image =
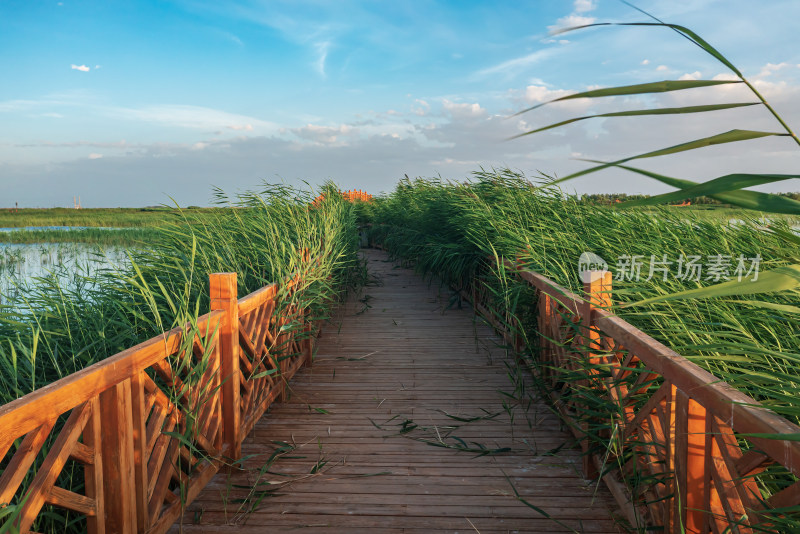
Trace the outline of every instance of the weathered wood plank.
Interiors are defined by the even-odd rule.
[[[521,374],[512,383],[502,342],[490,329],[476,320],[469,307],[446,309],[451,296],[405,269],[393,268],[382,253],[370,251],[369,271],[380,282],[348,300],[319,341],[313,368],[303,368],[287,387],[287,402],[273,404],[242,445],[243,470],[218,474],[182,516],[185,532],[230,532],[241,529],[323,529],[327,532],[398,529],[421,532],[464,530],[475,531],[466,518],[481,532],[559,532],[573,530],[588,532],[618,532],[612,513],[617,507],[607,490],[582,479],[580,451],[570,448],[575,442]],[[260,499],[252,513],[244,513],[265,489],[275,489],[280,496]],[[526,501],[553,516],[551,520],[516,499],[515,488]],[[284,454],[271,458],[281,444],[287,448]],[[498,453],[480,456],[481,446]]]

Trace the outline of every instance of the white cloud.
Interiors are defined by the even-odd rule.
[[[525,89],[524,98],[526,103],[533,104],[545,102],[562,97],[574,92],[575,91],[570,91],[558,89],[552,90],[540,85],[530,85]]]
[[[99,159],[103,158],[103,155],[98,153],[91,153],[88,155],[88,159],[92,160]]]
[[[207,204],[212,184],[223,185],[227,191],[257,188],[261,176],[274,183],[284,178],[289,183],[298,184],[301,179],[317,185],[330,178],[346,189],[357,187],[371,192],[390,191],[401,176],[433,176],[439,173],[446,179],[462,180],[479,167],[508,166],[536,176],[536,170],[561,176],[586,167],[584,163],[569,160],[571,155],[597,159],[614,159],[741,126],[739,114],[722,112],[709,121],[688,121],[675,117],[608,120],[599,125],[578,125],[566,130],[508,142],[502,141],[514,134],[575,115],[571,111],[549,106],[517,120],[501,120],[480,104],[489,104],[473,96],[470,100],[443,99],[416,101],[411,105],[423,108],[429,101],[438,112],[423,118],[403,115],[415,121],[398,123],[397,118],[376,112],[371,120],[354,123],[322,125],[315,121],[304,121],[301,127],[270,133],[215,140],[198,136],[183,143],[155,143],[104,149],[99,143],[80,142],[68,161],[9,165],[8,161],[0,163],[0,173],[17,177],[8,187],[7,194],[33,204],[58,202],[58,197],[71,198],[75,190],[94,190],[97,205],[148,205],[163,202],[167,193],[183,204]],[[792,172],[800,155],[781,144],[786,140],[770,140],[773,150],[767,154],[758,146],[743,143],[734,148],[715,147],[679,158],[655,158],[644,167],[663,174],[701,181],[730,172]],[[581,192],[618,191],[658,193],[668,188],[632,175],[610,171],[566,183],[565,190],[576,188]],[[536,103],[570,93],[541,84],[505,95],[509,104]],[[197,108],[186,112],[203,117],[203,122],[219,123],[222,132],[230,125],[252,124],[259,134],[259,125],[250,119]],[[790,122],[800,99],[796,93],[783,92],[783,98],[773,102]],[[85,156],[95,145],[110,157],[97,164]],[[162,121],[176,119],[174,107],[161,107]],[[752,116],[764,114],[753,106]],[[783,188],[796,189],[795,184],[782,184]],[[758,123],[746,126],[761,129]],[[18,153],[26,151],[8,147]]]
[[[574,0],[573,7],[573,12],[566,16],[558,19],[554,25],[547,26],[550,34],[555,34],[565,29],[580,26],[584,26],[592,24],[596,21],[596,18],[583,15],[596,9],[595,0]]]
[[[486,115],[486,110],[477,103],[459,103],[453,102],[447,99],[443,99],[443,109],[454,118],[458,119],[482,117]]]
[[[641,65],[645,65],[645,66],[649,64],[650,62],[650,60],[648,59],[644,59],[641,63]]]
[[[326,77],[326,73],[325,66],[329,48],[330,48],[330,42],[326,41],[324,42],[316,43],[315,47],[318,58],[314,64],[315,68],[320,75],[324,78]]]
[[[334,127],[311,124],[298,128],[294,128],[289,130],[301,139],[312,142],[316,144],[331,145],[337,144],[341,146],[347,142],[340,138],[357,134],[358,130],[347,124],[343,124]]]
[[[558,32],[567,28],[589,25],[595,22],[597,18],[584,16],[573,13],[565,17],[559,18],[554,25],[548,26],[548,30],[551,32]]]
[[[212,131],[229,129],[263,134],[278,130],[277,124],[252,117],[230,113],[220,110],[196,106],[182,105],[158,105],[139,108],[101,108],[101,112],[110,117],[120,119],[164,124],[173,127]]]
[[[520,57],[505,61],[496,65],[480,70],[473,74],[473,78],[482,78],[497,75],[506,75],[511,76],[515,75],[520,71],[550,57],[558,50],[554,48],[546,48]]]
[[[71,69],[80,71],[85,72],[86,72],[90,71],[90,67],[89,67],[85,65],[79,65],[71,64]]]
[[[224,37],[230,41],[238,45],[239,46],[244,46],[244,44],[242,40],[237,36],[228,32],[223,32]]]
[[[785,62],[782,62],[778,64],[767,63],[756,76],[758,78],[770,76],[774,73],[784,68],[789,66],[789,64]]]
[[[665,65],[659,65],[656,69],[656,71],[662,72],[667,71],[670,69]]]
[[[422,117],[427,115],[430,110],[430,106],[427,101],[420,99],[415,99],[415,103],[419,105],[418,107],[411,106],[411,111],[416,115]]]
[[[121,149],[128,149],[140,146],[131,144],[123,140],[116,142],[97,142],[80,140],[82,141],[58,142],[59,143],[49,141],[30,143],[16,143],[12,146],[20,148],[42,147],[55,148],[68,148],[83,147]]]
[[[526,108],[535,105],[551,101],[578,92],[573,90],[557,89],[552,89],[544,85],[538,85],[534,84],[526,87],[524,92],[512,91],[509,96],[516,102],[514,106],[517,110],[522,107]],[[552,112],[553,123],[556,119],[562,118],[563,112],[572,113],[581,113],[593,106],[597,105],[597,102],[590,99],[575,99],[555,103],[538,112],[537,118],[530,117],[530,119],[538,121],[543,119],[541,113],[545,113],[549,118]],[[583,90],[592,90],[600,87],[589,86],[581,89]]]
[[[683,74],[679,79],[680,80],[696,80],[701,79],[702,75],[700,71],[695,71],[695,72]]]

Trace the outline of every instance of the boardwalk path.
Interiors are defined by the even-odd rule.
[[[597,488],[580,477],[580,459],[569,437],[547,406],[536,400],[528,382],[508,371],[504,349],[497,348],[497,339],[489,328],[475,321],[468,307],[447,309],[449,291],[438,291],[408,269],[397,268],[382,252],[368,250],[369,270],[375,281],[347,303],[323,333],[313,369],[301,372],[293,381],[290,402],[273,406],[243,445],[246,470],[233,475],[219,474],[186,512],[183,522],[185,532],[263,532],[267,531],[372,532],[570,532],[618,532],[609,512],[616,508],[604,487]],[[525,500],[551,516],[552,520],[514,498],[514,487]],[[289,444],[295,449],[268,461],[281,443]],[[476,456],[481,450],[512,449],[504,453]],[[563,447],[555,454],[543,454]]]

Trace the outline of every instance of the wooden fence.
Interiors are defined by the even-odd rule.
[[[499,314],[494,292],[486,285],[495,257],[491,257],[484,272],[472,280],[463,280],[457,290],[497,329],[516,352],[533,345],[534,375],[543,382],[553,403],[585,451],[583,469],[588,478],[602,477],[631,525],[639,530],[672,533],[785,532],[778,523],[784,513],[797,517],[800,504],[800,428],[612,313],[612,274],[607,271],[586,271],[583,297],[526,268],[519,261],[501,260],[502,268],[520,278],[534,290],[536,330],[534,339],[525,339],[519,319],[508,312]],[[770,485],[771,494],[766,498],[761,486]]]
[[[221,467],[240,459],[241,443],[270,404],[287,396],[287,382],[301,366],[312,364],[312,326],[305,310],[298,305],[303,283],[300,273],[280,283],[271,284],[238,300],[236,273],[210,274],[211,311],[193,324],[171,330],[0,407],[0,511],[13,501],[14,513],[6,516],[21,533],[29,531],[46,504],[85,516],[88,532],[165,532]],[[82,490],[56,485],[64,469],[77,467],[84,472]],[[303,252],[304,266],[312,263],[307,251]]]
[[[524,269],[520,264],[503,259],[504,266],[534,288],[538,327],[535,374],[548,386],[550,398],[584,448],[584,472],[590,479],[602,475],[633,527],[673,533],[784,532],[770,521],[785,510],[796,516],[800,498],[800,428],[610,312],[612,277],[608,271],[585,272],[584,296],[577,295],[539,274]],[[506,326],[516,320],[509,316],[499,319],[491,311],[490,293],[482,282],[473,281],[470,297],[478,310],[506,332],[507,339],[521,348],[522,339],[509,335]],[[765,482],[779,489],[766,499],[759,486]]]

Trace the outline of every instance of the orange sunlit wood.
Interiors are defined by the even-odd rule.
[[[210,312],[191,325],[175,328],[0,407],[0,505],[20,505],[14,526],[22,532],[30,530],[46,505],[83,515],[88,532],[166,532],[221,468],[242,457],[241,446],[273,403],[289,399],[288,381],[302,368],[311,366],[314,335],[319,329],[302,305],[304,289],[321,263],[304,248],[296,273],[239,299],[236,274],[218,273],[210,275]],[[758,523],[760,510],[800,506],[800,482],[791,483],[772,496],[763,494],[758,480],[776,466],[800,479],[800,428],[614,315],[609,272],[589,279],[581,296],[509,260],[500,265],[518,274],[535,292],[537,378],[550,386],[549,399],[582,446],[585,476],[602,477],[630,524],[668,532],[717,533],[733,525],[741,533],[770,528]],[[458,291],[504,335],[510,349],[523,349],[522,339],[503,330],[514,318],[493,316],[490,290],[479,280],[464,280]],[[366,349],[414,346],[426,329],[436,329],[439,319],[432,316],[399,338],[397,322],[382,331],[370,330],[356,340]],[[589,390],[613,408],[606,422],[597,413],[587,417],[580,397]],[[57,486],[59,477],[71,462],[77,463],[86,480],[80,491]],[[634,474],[650,482],[632,496],[622,479]],[[347,201],[370,202],[372,197],[361,190],[341,192]],[[391,294],[391,303],[429,297],[409,295],[402,288]],[[590,440],[618,443],[620,448],[600,447]],[[426,372],[444,373],[445,369],[426,368]],[[457,365],[453,355],[447,365]]]

